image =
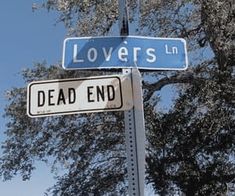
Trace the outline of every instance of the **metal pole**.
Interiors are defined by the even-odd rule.
[[[127,4],[126,0],[119,0],[119,25],[120,35],[123,36],[128,36],[129,34],[129,18],[127,8]]]
[[[128,189],[130,196],[144,196],[144,190],[145,168],[145,135],[144,118],[142,89],[141,76],[139,70],[135,68],[131,69],[127,69],[123,72],[130,75],[131,73],[134,108],[131,110],[125,112],[125,126],[126,146],[128,166],[128,180],[129,184]]]
[[[126,150],[127,154],[128,188],[128,192],[130,196],[144,196],[144,190],[145,168],[145,139],[144,116],[143,107],[141,75],[137,67],[137,64],[135,64],[133,69],[123,69],[123,74],[130,74],[132,79],[132,88],[134,108],[124,113],[125,119],[125,130]],[[121,36],[129,36],[128,13],[127,4],[126,0],[119,0],[119,27]]]

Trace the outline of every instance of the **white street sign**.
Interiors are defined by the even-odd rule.
[[[74,79],[53,80],[32,82],[28,85],[27,94],[27,114],[31,117],[39,117],[56,115],[82,113],[112,111],[119,111],[128,110],[133,107],[132,94],[131,80],[130,76],[125,75],[115,75],[111,76],[104,76]]]

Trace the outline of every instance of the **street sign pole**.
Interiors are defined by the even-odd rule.
[[[128,191],[130,196],[144,196],[144,190],[145,168],[145,136],[144,117],[142,91],[141,75],[137,67],[132,69],[127,69],[123,70],[123,74],[131,74],[132,82],[132,88],[134,107],[130,110],[124,112],[125,120],[125,135],[126,143],[127,161],[128,169],[127,167],[128,175]]]
[[[67,70],[78,69],[101,69],[122,68],[123,75],[127,75],[131,80],[131,94],[130,103],[125,105],[133,106],[125,109],[129,110],[124,112],[125,120],[125,137],[127,157],[128,187],[129,196],[144,196],[145,178],[145,143],[146,139],[144,121],[143,101],[142,88],[142,80],[141,75],[138,69],[151,70],[186,70],[188,66],[186,43],[185,39],[175,38],[155,38],[136,36],[129,36],[129,24],[127,0],[119,0],[119,26],[120,36],[116,37],[95,37],[69,38],[64,40],[63,48],[62,67]],[[94,88],[90,86],[87,88],[88,102],[93,102],[94,98],[91,97]],[[42,95],[42,102],[39,102],[38,106],[44,104],[44,94],[38,91],[38,96]],[[57,103],[63,101],[63,97],[59,92]],[[52,111],[50,110],[36,110],[36,112],[44,113]],[[48,97],[51,101],[51,96],[52,89],[48,89]],[[140,1],[137,0],[137,10],[140,6]],[[108,100],[112,100],[111,96],[108,96]],[[139,18],[136,22],[139,23]],[[70,102],[72,102],[70,95]],[[49,105],[51,105],[48,100]]]
[[[136,63],[134,68],[130,69],[122,69],[123,74],[130,74],[132,79],[132,91],[134,107],[130,111],[125,111],[124,115],[125,121],[125,133],[126,147],[127,156],[128,188],[128,192],[130,196],[144,196],[144,190],[145,168],[145,135],[144,120],[143,103],[142,92],[141,75],[138,69]],[[128,21],[128,15],[127,4],[126,0],[119,0],[119,27],[121,36],[128,36],[129,32]]]

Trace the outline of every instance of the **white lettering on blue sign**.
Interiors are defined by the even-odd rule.
[[[106,62],[108,62],[112,59],[110,58],[119,58],[117,59],[123,62],[128,62],[128,60],[130,60],[128,56],[130,48],[124,47],[120,47],[118,50],[117,54],[113,53],[112,54],[113,48],[113,47],[108,48],[104,47],[102,47],[102,49],[101,53],[98,53],[98,51],[96,48],[92,47],[93,48],[90,48],[86,51],[87,55],[87,60],[91,63],[95,62],[97,59],[104,58]],[[156,52],[154,48],[147,48],[145,52],[146,54],[146,61],[150,63],[152,63],[156,62]],[[79,56],[79,52],[80,53],[78,44],[74,44],[73,49],[73,63],[80,63],[85,61],[85,59]],[[138,60],[138,56],[141,54],[142,48],[138,47],[134,47],[132,48],[133,56],[133,62],[137,62]],[[168,51],[165,51],[169,53],[166,54],[170,54]]]
[[[187,68],[188,64],[186,46],[185,40],[178,38],[155,38],[132,36],[125,37],[100,37],[78,38],[67,38],[64,42],[62,66],[66,69],[88,69],[111,68],[125,68],[137,66],[139,69],[162,70],[183,70]]]
[[[178,54],[178,48],[175,46],[174,46],[170,48],[169,48],[167,44],[165,46],[165,50],[166,54],[175,55],[173,54]]]
[[[106,62],[107,61],[110,61],[111,55],[113,50],[112,46],[110,49],[109,47],[108,53],[105,47],[102,47],[103,53],[105,57]]]

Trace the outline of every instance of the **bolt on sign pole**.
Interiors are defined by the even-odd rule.
[[[125,120],[125,133],[126,147],[127,157],[128,187],[128,191],[130,196],[144,196],[144,190],[145,168],[145,139],[144,116],[143,108],[142,87],[142,82],[141,75],[137,67],[136,62],[132,69],[122,69],[123,74],[130,74],[132,81],[133,101],[134,105],[133,109],[124,112]],[[121,36],[128,36],[129,34],[128,15],[128,11],[127,4],[126,0],[119,0],[119,28]]]

